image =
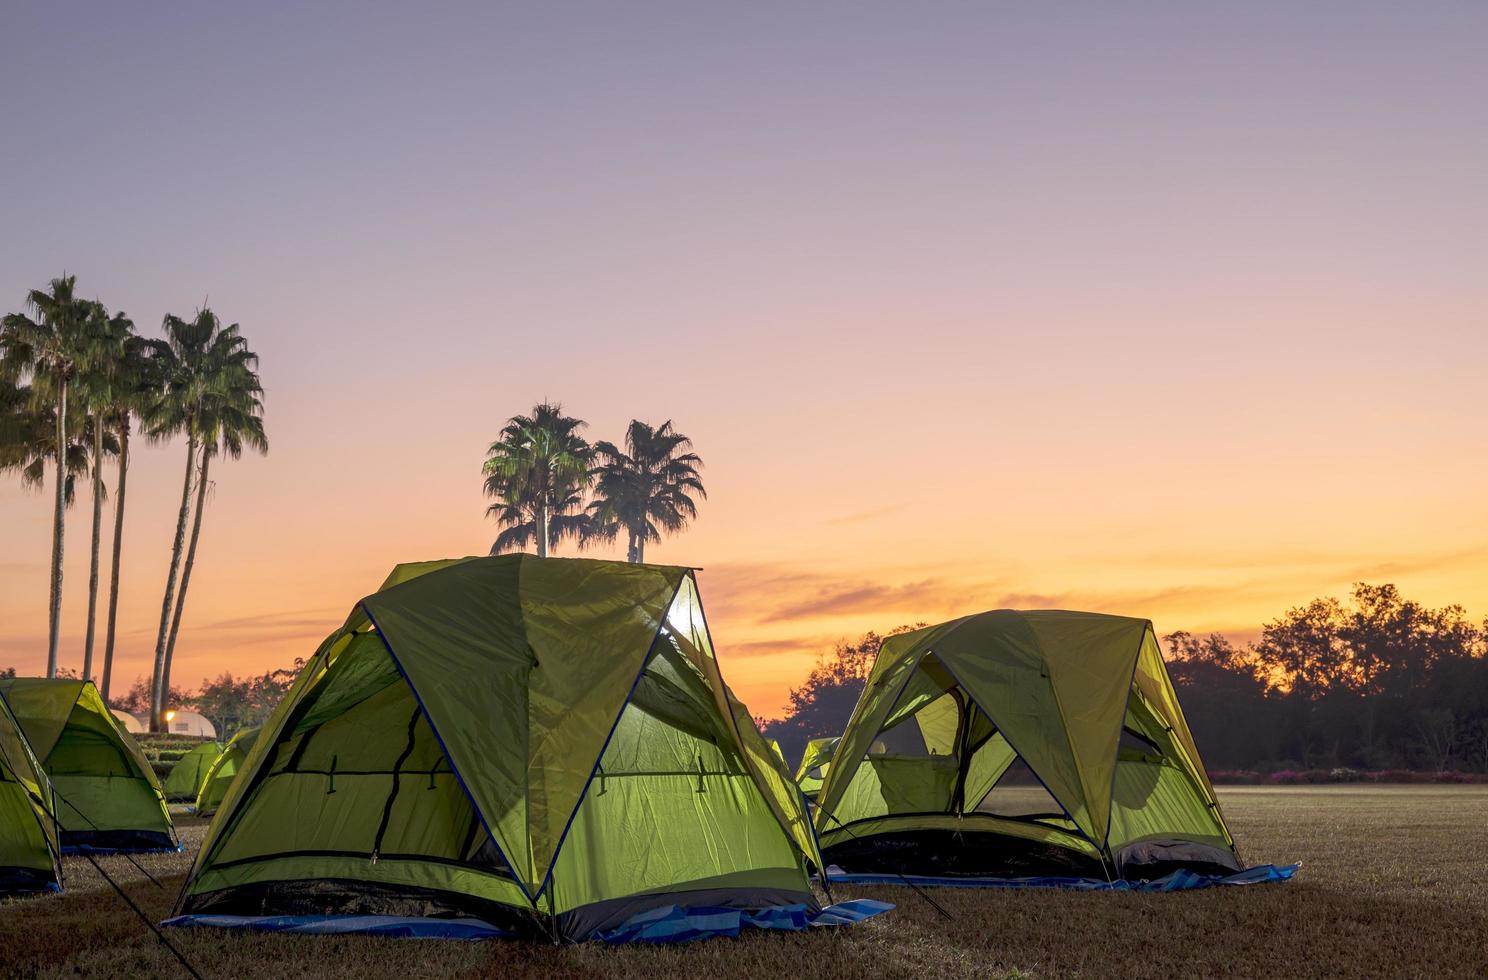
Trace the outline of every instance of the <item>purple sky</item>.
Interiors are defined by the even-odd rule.
[[[0,113],[4,134],[0,308],[64,270],[147,331],[208,299],[262,354],[272,454],[220,472],[187,621],[186,676],[275,666],[312,646],[395,561],[485,550],[477,472],[483,448],[506,417],[552,396],[615,439],[627,418],[675,418],[704,454],[712,497],[697,528],[654,557],[699,564],[721,651],[756,651],[727,669],[757,710],[773,710],[819,648],[839,636],[1026,598],[1152,615],[1162,628],[1245,628],[1368,571],[1391,576],[1419,597],[1488,611],[1484,366],[1488,348],[1488,3],[834,4],[227,5],[11,4],[0,15]],[[0,506],[9,534],[0,563],[0,662],[34,667],[43,652],[48,506],[5,481]],[[142,453],[129,527],[126,679],[143,665],[164,573],[180,446]],[[87,507],[70,522],[66,625],[81,634]]]

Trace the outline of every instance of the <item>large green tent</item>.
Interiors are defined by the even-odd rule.
[[[162,784],[163,793],[168,801],[195,800],[212,765],[223,752],[224,746],[213,740],[207,740],[196,746],[181,756],[171,768]]]
[[[512,555],[400,566],[320,647],[261,732],[207,834],[172,924],[241,925],[242,917],[309,916],[464,918],[519,933],[577,941],[666,907],[815,908],[806,869],[819,861],[812,829],[787,771],[720,676],[691,570],[675,567]]]
[[[152,850],[177,848],[169,813],[155,773],[137,744],[108,710],[92,682],[66,679],[15,678],[0,680],[0,695],[4,696],[52,784],[56,799],[56,817],[64,850],[78,848],[97,850]]]
[[[55,817],[55,801],[51,785],[7,702],[0,695],[0,895],[46,890],[61,890],[60,842]]]
[[[212,762],[201,783],[195,799],[195,813],[199,816],[210,816],[219,809],[235,777],[258,735],[259,729],[254,727],[239,730]]]
[[[1147,620],[1078,612],[997,610],[886,638],[819,792],[815,815],[824,859],[849,871],[939,875],[1042,875],[1150,879],[1180,868],[1226,874],[1240,869],[1234,846],[1166,671],[1153,629]]]

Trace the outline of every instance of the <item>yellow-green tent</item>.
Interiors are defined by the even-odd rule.
[[[49,890],[60,890],[62,879],[59,836],[54,815],[55,801],[51,785],[6,700],[0,695],[0,895]]]
[[[824,859],[852,873],[892,872],[937,875],[1060,875],[1155,878],[1180,868],[1227,874],[1240,869],[1233,843],[1168,676],[1153,629],[1147,620],[1078,612],[997,610],[886,638],[818,795],[815,816]]]
[[[258,736],[259,728],[254,727],[239,730],[212,762],[202,780],[195,798],[194,812],[199,816],[210,816],[218,810],[226,796],[243,762]]]
[[[114,851],[177,849],[174,831],[158,779],[139,747],[105,705],[93,682],[67,679],[17,678],[0,680],[0,689],[52,784],[56,799],[55,810],[62,848]]]
[[[721,906],[752,911],[815,906],[806,870],[820,861],[812,831],[789,773],[720,676],[693,575],[687,568],[513,555],[401,566],[324,642],[262,730],[207,833],[172,924],[240,925],[242,917],[325,915],[470,919],[520,933],[577,941],[668,906]]]
[[[822,786],[827,772],[830,767],[832,756],[839,741],[839,737],[813,739],[808,741],[795,777],[797,784],[808,799],[814,801]]]
[[[208,773],[223,751],[224,745],[208,739],[181,756],[171,768],[162,784],[162,790],[167,800],[195,800]]]

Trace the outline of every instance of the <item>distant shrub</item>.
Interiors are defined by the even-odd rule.
[[[1335,782],[1357,782],[1363,780],[1363,774],[1359,771],[1355,769],[1347,767],[1336,767],[1330,771],[1329,776],[1330,781]]]

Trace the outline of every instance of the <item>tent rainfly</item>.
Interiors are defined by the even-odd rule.
[[[55,800],[50,783],[7,702],[0,695],[0,896],[47,890],[60,891],[62,879],[58,830],[55,819]]]
[[[1147,881],[1181,869],[1224,876],[1240,869],[1233,842],[1170,682],[1152,626],[1147,620],[1079,612],[996,610],[886,638],[818,794],[815,817],[824,860],[849,872],[988,877],[1063,876]]]
[[[199,816],[211,816],[219,809],[243,761],[254,744],[259,732],[258,727],[239,730],[212,762],[201,782],[195,798],[195,813]]]
[[[65,679],[19,678],[0,680],[0,695],[4,696],[53,785],[56,801],[56,816],[63,850],[125,851],[174,850],[178,847],[159,781],[138,745],[106,707],[93,682]]]
[[[570,941],[638,934],[665,920],[675,936],[678,910],[701,907],[802,924],[819,912],[807,879],[808,864],[821,867],[813,833],[786,768],[722,681],[692,573],[688,568],[509,555],[401,565],[320,647],[260,733],[210,827],[171,924],[329,931],[395,929],[402,935],[528,935]]]
[[[224,746],[216,741],[205,741],[183,754],[172,767],[162,784],[163,793],[168,801],[195,800],[213,764],[223,752]]]

